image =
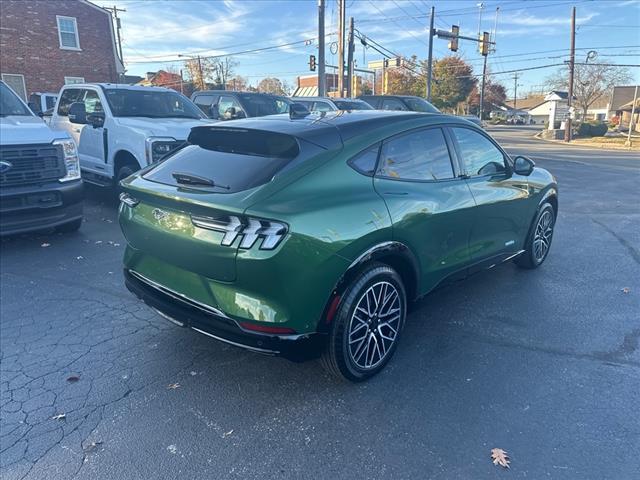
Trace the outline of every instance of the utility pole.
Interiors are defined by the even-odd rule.
[[[318,0],[318,49],[319,47],[318,56],[318,95],[322,97],[326,95],[325,57],[325,0]]]
[[[435,8],[433,5],[431,8],[430,20],[429,35],[428,57],[427,64],[427,89],[426,93],[427,101],[431,102],[431,95],[432,73],[433,51],[434,29],[434,24]]]
[[[514,111],[517,110],[517,91],[519,74],[516,72],[513,77],[514,81],[514,96],[513,107]]]
[[[121,22],[118,16],[118,12],[126,12],[126,10],[118,7],[114,5],[113,7],[105,7],[103,8],[113,14],[115,21],[116,27],[117,45],[118,43],[117,51],[119,55],[120,61],[124,64],[122,48],[120,31],[121,27]]]
[[[344,95],[344,39],[346,7],[345,0],[338,0],[339,7],[338,42],[338,97],[342,98]]]
[[[354,42],[354,18],[350,16],[349,29],[348,41],[347,56],[347,66],[348,70],[347,81],[347,97],[351,98],[353,95],[353,88],[354,66],[354,59],[353,59],[355,47]]]
[[[626,146],[631,146],[631,134],[633,127],[635,113],[637,100],[638,96],[638,87],[636,84],[634,92],[634,98],[632,106],[631,115],[628,128],[628,135],[627,140],[625,143]]]
[[[570,58],[569,63],[569,77],[568,100],[569,113],[565,123],[565,142],[571,142],[571,111],[573,95],[574,72],[575,60],[575,28],[576,6],[572,7],[571,26]]]
[[[484,100],[485,88],[486,78],[487,56],[489,55],[484,55],[483,66],[482,76],[481,81],[480,102],[479,107],[479,119],[482,120],[484,111]]]

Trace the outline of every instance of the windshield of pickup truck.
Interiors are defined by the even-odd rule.
[[[199,109],[187,98],[177,93],[153,90],[121,89],[112,88],[110,89],[105,89],[105,96],[112,112],[115,117],[137,117],[160,118],[189,118],[196,119],[205,118]]]
[[[0,83],[0,116],[4,117],[9,116],[32,116],[33,114],[19,99],[17,95],[4,83]]]

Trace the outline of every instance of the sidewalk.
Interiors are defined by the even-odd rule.
[[[587,138],[573,138],[569,144],[565,143],[564,140],[559,140],[545,139],[541,137],[541,131],[533,137],[543,141],[571,146],[590,147],[596,149],[621,150],[628,151],[640,151],[640,136],[632,135],[631,139],[632,145],[627,147],[625,143],[628,137],[616,136],[593,137]]]

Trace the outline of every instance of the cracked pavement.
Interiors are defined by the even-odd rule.
[[[588,150],[533,140],[528,127],[498,127],[490,131],[511,152],[526,153],[557,176],[560,183],[560,216],[550,256],[541,270],[524,272],[508,264],[431,294],[413,306],[397,355],[382,374],[367,383],[355,385],[334,381],[314,362],[296,364],[239,350],[169,324],[124,289],[120,267],[124,244],[113,206],[104,192],[89,187],[85,223],[78,234],[34,234],[2,239],[0,263],[0,475],[3,480],[30,479],[371,478],[459,478],[492,479],[499,473],[489,458],[491,448],[504,448],[513,458],[509,475],[515,478],[594,479],[640,479],[640,194],[640,161],[637,154]]]

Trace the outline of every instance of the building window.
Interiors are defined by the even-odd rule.
[[[56,16],[58,28],[59,42],[61,49],[80,50],[76,18],[72,17]]]
[[[76,84],[80,84],[85,83],[85,81],[84,77],[72,77],[66,76],[65,75],[64,80],[65,85]]]
[[[25,101],[27,101],[26,88],[24,75],[18,74],[8,74],[2,73],[1,76],[2,79],[17,95]]]

